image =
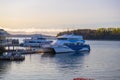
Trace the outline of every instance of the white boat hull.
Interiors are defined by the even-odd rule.
[[[75,52],[75,51],[66,46],[56,46],[52,47],[55,51],[57,53],[71,53]]]
[[[83,48],[78,51],[78,52],[89,51],[87,52],[91,51],[87,48]]]
[[[70,53],[83,52],[87,52],[85,51],[89,52],[89,49],[87,48],[86,47],[76,51],[77,50],[72,50],[72,49],[66,46],[52,46],[50,47],[42,48],[41,47],[40,52],[44,52],[42,53],[46,52],[50,53],[48,52],[55,52],[56,54],[59,53]]]

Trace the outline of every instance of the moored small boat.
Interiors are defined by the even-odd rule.
[[[4,52],[2,56],[0,56],[0,60],[4,60],[17,61],[19,60],[20,61],[25,59],[25,56],[22,55],[18,52],[6,52],[5,54]]]

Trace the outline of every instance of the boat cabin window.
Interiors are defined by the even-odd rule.
[[[78,38],[69,38],[69,40],[81,40]]]
[[[47,40],[44,38],[36,38],[42,40]]]
[[[35,43],[35,41],[28,41],[31,43]]]
[[[64,45],[82,45],[83,43],[78,42],[76,43],[64,43]]]
[[[66,38],[58,38],[58,40],[69,40]]]

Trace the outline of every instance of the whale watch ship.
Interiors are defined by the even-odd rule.
[[[87,44],[85,44],[85,39],[84,41],[83,36],[79,35],[69,34],[64,34],[64,35],[57,37],[57,39],[52,42],[48,47],[48,45],[44,45],[43,48],[43,50],[52,49],[53,49],[55,53],[70,53],[73,52],[71,53],[77,52],[81,52],[85,51],[90,52],[90,46]]]

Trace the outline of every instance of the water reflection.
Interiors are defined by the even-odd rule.
[[[11,62],[7,61],[0,61],[0,79],[1,79],[3,74],[4,76],[7,72],[7,70],[8,72],[11,67]]]
[[[81,54],[83,53],[74,53],[76,54],[72,53],[71,54],[67,54],[66,56],[66,54],[62,54],[56,55],[56,56],[55,60],[57,65],[59,66],[57,67],[64,68],[72,69],[72,70],[77,68],[78,67],[82,67],[83,63],[84,65],[84,60],[85,56],[86,56],[90,53]]]
[[[47,58],[49,58],[49,62],[51,63],[55,63],[51,65],[55,67],[53,68],[57,69],[55,70],[59,72],[56,73],[59,73],[61,75],[62,74],[63,75],[67,75],[68,77],[67,73],[69,73],[69,76],[71,74],[72,75],[80,73],[83,67],[84,67],[84,63],[86,56],[87,56],[91,53],[70,53],[66,54],[68,53],[62,53],[64,54],[60,54],[52,55],[52,57],[49,55],[47,55]],[[46,60],[46,57],[46,56],[43,57],[42,55],[42,60]],[[45,59],[43,59],[44,57]],[[45,63],[47,63],[46,61]]]
[[[46,65],[46,69],[43,71],[47,72],[45,73],[47,77],[48,74],[48,72],[50,77],[51,75],[51,79],[48,80],[51,80],[55,78],[58,78],[58,80],[63,80],[63,75],[64,77],[64,79],[70,80],[75,77],[77,76],[75,75],[80,75],[82,70],[83,70],[84,65],[85,66],[84,64],[86,60],[86,57],[91,53],[60,53],[62,54],[49,55],[51,54],[46,55],[48,54],[43,54],[41,57],[40,64],[43,64],[44,65],[44,69]],[[55,76],[52,76],[53,75]]]
[[[63,80],[63,78],[64,74],[67,78],[67,75],[70,79],[67,80],[73,79],[72,78],[74,77],[71,77],[72,75],[79,74],[81,71],[83,67],[86,56],[90,54],[88,53],[83,54],[81,53],[70,53],[66,54],[58,54],[54,55],[48,54],[43,54],[42,56],[39,54],[29,54],[24,56],[26,57],[25,61],[0,61],[0,80],[4,80],[2,79],[8,80],[6,79],[13,80],[17,80],[15,79],[20,80],[23,79],[27,80],[31,79],[34,80],[35,78],[41,80],[41,79],[45,79],[46,80],[46,77],[49,80],[56,80],[56,78]],[[14,78],[12,77],[13,75],[14,77]],[[19,76],[19,79],[18,78]]]
[[[41,57],[55,57],[55,54],[51,53],[42,53]]]
[[[6,74],[11,70],[12,64],[13,63],[19,64],[23,61],[0,61],[0,79],[3,79]]]

